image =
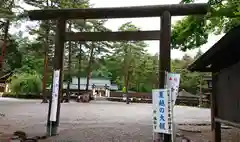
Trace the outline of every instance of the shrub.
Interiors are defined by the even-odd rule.
[[[16,98],[16,94],[11,92],[5,92],[7,93],[3,93],[2,97],[7,97]]]
[[[179,103],[180,106],[188,106],[184,103]]]
[[[9,86],[12,92],[17,94],[20,93],[24,93],[28,94],[37,93],[41,91],[41,79],[40,75],[39,75],[36,73],[31,74],[27,73],[22,73],[20,74],[15,74],[12,78],[11,76],[11,81]]]
[[[134,97],[133,98],[132,102],[138,102],[138,98]]]
[[[204,103],[200,105],[199,106],[199,107],[204,108],[210,108],[210,104],[208,103]]]
[[[43,97],[41,95],[34,93],[27,94],[25,93],[17,93],[19,94],[9,92],[7,93],[5,93],[1,96],[3,97],[14,98],[29,99],[40,99]]]

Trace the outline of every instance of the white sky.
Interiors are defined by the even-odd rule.
[[[133,6],[154,5],[172,4],[178,4],[180,0],[169,0],[90,0],[90,3],[95,7],[112,7]],[[130,21],[135,25],[143,30],[160,30],[160,18],[130,18],[126,19],[111,19],[106,22],[106,27],[107,27],[115,31],[123,24]],[[214,35],[210,35],[208,41],[208,43],[202,46],[201,49],[204,53],[206,51],[222,37],[224,35],[217,35],[219,36]],[[194,56],[198,50],[199,49],[195,49],[195,50],[188,51],[184,53],[178,50],[172,50],[171,54],[171,58],[180,58],[186,53],[191,56]],[[145,41],[148,43],[149,47],[148,46],[148,51],[153,54],[157,53],[159,49],[159,41]],[[181,19],[183,17],[172,17],[172,23],[173,25],[176,21]],[[31,24],[30,21],[23,26],[19,30],[24,31],[26,25]],[[11,32],[14,32],[19,29],[13,28],[12,27]],[[206,2],[206,0],[197,0],[197,2]],[[27,9],[32,9],[32,8],[28,6],[23,6]]]

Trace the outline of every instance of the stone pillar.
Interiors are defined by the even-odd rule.
[[[109,97],[110,96],[109,93],[109,88],[106,83],[104,87],[105,89],[105,97]]]
[[[106,97],[110,97],[110,90],[106,88],[105,91],[105,95]]]
[[[95,99],[96,99],[96,94],[95,90],[96,92],[95,84],[93,84],[92,87],[92,94]]]
[[[108,97],[110,97],[110,90],[108,88]]]
[[[5,86],[5,90],[3,91],[8,92],[9,92],[9,87],[8,83],[4,83],[7,84]]]

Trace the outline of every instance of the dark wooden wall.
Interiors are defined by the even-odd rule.
[[[217,95],[216,100],[216,104],[218,108],[217,117],[221,119],[226,120],[237,123],[240,123],[240,77],[240,62],[238,62],[238,63],[231,66],[220,71],[217,76],[216,91],[217,91],[216,94]]]

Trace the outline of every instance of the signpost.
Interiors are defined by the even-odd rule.
[[[49,124],[49,135],[52,136],[53,131],[55,134],[56,129],[52,126],[57,120],[58,103],[59,99],[59,88],[60,74],[60,70],[55,70],[53,74],[53,79],[52,94],[51,101],[50,106],[51,104],[50,109]]]
[[[173,114],[173,109],[178,95],[178,91],[180,83],[180,74],[166,72],[166,76],[165,89],[153,89],[152,92],[153,113],[152,120],[153,118],[153,132],[155,133],[170,134],[172,137],[172,141],[176,140],[175,139],[174,125]]]
[[[172,116],[171,109],[172,109],[171,104],[171,91],[168,89],[154,89],[153,91],[152,89],[153,107],[153,131],[157,133],[171,134],[172,130],[172,121],[171,114]]]
[[[58,99],[59,95],[58,97],[59,92],[58,94],[59,90],[59,84],[60,72],[59,70],[55,70],[54,73],[53,77],[53,81],[52,96],[51,110],[50,113],[51,111],[50,116],[50,121],[56,121],[57,111]]]
[[[172,90],[171,95],[172,93],[173,103],[174,106],[178,95],[178,93],[180,82],[180,74],[167,72],[166,74],[167,74],[166,88],[168,88]]]
[[[173,113],[174,115],[173,109],[177,99],[178,93],[180,82],[180,74],[176,73],[166,72],[166,85],[165,83],[166,88],[170,89],[171,91],[171,100],[172,98],[171,107],[172,107],[171,112],[172,116],[171,114],[172,122],[172,135],[171,133],[172,138],[171,138],[173,142],[175,139],[176,135],[174,122]]]

